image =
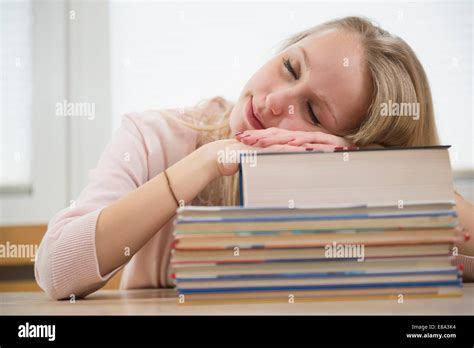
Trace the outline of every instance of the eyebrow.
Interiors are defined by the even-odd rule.
[[[334,113],[331,107],[324,96],[319,95],[315,93],[314,96],[315,94],[316,99],[326,106],[325,107],[329,110],[329,111],[333,119],[335,120],[336,124],[338,124],[338,121],[334,115]],[[295,47],[299,48],[303,56],[303,60],[307,71],[309,70],[310,66],[309,62],[309,58],[306,50],[302,46],[298,45]]]

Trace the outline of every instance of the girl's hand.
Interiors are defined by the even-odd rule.
[[[247,145],[235,139],[223,139],[206,144],[199,149],[198,149],[203,155],[204,160],[210,165],[208,167],[214,179],[220,176],[226,176],[235,174],[238,171],[240,154],[247,152],[248,155],[255,155],[256,153],[269,152],[290,152],[307,151],[305,147],[301,146],[285,144],[274,144],[266,146],[265,148],[261,147]]]
[[[265,148],[279,144],[283,144],[305,148],[308,151],[314,150],[325,151],[332,151],[337,147],[353,147],[354,144],[344,138],[323,132],[311,131],[294,131],[272,127],[271,128],[256,130],[247,130],[236,135],[236,139],[242,143],[251,146]]]

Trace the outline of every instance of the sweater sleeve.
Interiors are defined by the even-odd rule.
[[[35,266],[35,278],[40,287],[53,299],[68,299],[72,297],[83,297],[102,287],[121,267],[103,276],[99,272],[98,262],[95,245],[95,234],[97,221],[102,209],[138,187],[148,180],[148,149],[134,117],[130,115],[125,115],[122,120],[122,124],[112,137],[95,168],[89,172],[89,181],[75,202],[57,213],[49,222],[47,231],[37,251]],[[158,165],[163,165],[163,159],[157,158]],[[154,139],[155,143],[159,145],[159,140]]]

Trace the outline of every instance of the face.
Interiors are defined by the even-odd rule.
[[[369,105],[372,90],[370,74],[364,61],[364,55],[359,41],[353,34],[334,30],[311,35],[284,50],[259,69],[246,84],[230,115],[230,126],[234,133],[245,130],[275,127],[291,130],[308,131],[319,131],[339,135],[358,127],[364,118]]]

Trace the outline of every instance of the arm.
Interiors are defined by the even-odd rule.
[[[104,209],[100,215],[97,223],[96,240],[97,257],[101,274],[106,274],[123,264],[141,248],[175,213],[177,207],[163,172],[152,179]],[[173,190],[178,200],[182,200],[188,204],[205,186],[219,175],[216,165],[211,161],[211,157],[207,147],[201,147],[166,170],[167,171]],[[126,257],[124,251],[127,246],[131,253]]]
[[[72,296],[83,297],[93,292],[101,287],[163,226],[176,210],[176,205],[162,174],[149,178],[150,172],[159,173],[169,167],[169,176],[177,189],[184,180],[184,190],[176,192],[187,202],[215,176],[215,166],[210,165],[210,158],[204,148],[194,151],[193,131],[186,132],[185,128],[176,129],[164,119],[143,115],[139,117],[128,115],[123,117],[121,126],[114,134],[103,153],[96,167],[90,171],[88,183],[74,204],[58,212],[49,222],[47,231],[36,254],[35,276],[40,287],[53,299],[63,299]],[[179,144],[179,135],[187,135],[189,141]],[[174,163],[179,158],[183,158],[180,162]],[[124,252],[127,246],[130,252]],[[145,133],[151,135],[145,138]],[[175,151],[172,156],[169,151]]]

